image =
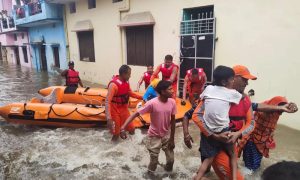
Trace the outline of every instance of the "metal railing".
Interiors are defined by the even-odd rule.
[[[9,17],[8,20],[9,28],[14,28],[15,27],[15,23],[13,18],[11,17]]]
[[[7,29],[8,27],[8,23],[6,18],[3,18],[1,24],[2,22],[2,27],[3,29]]]
[[[37,14],[42,13],[42,11],[41,2],[33,2],[28,4],[29,15],[31,16]]]
[[[181,22],[180,31],[181,31],[181,35],[202,34],[207,34],[214,33],[214,18],[208,18],[206,19],[189,20],[183,21]]]

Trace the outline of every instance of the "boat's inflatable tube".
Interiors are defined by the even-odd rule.
[[[47,96],[51,94],[55,88],[57,91],[57,102],[60,103],[70,103],[83,104],[104,105],[106,96],[107,94],[107,89],[101,88],[83,88],[79,87],[79,88],[75,87],[57,86],[50,86],[52,87],[45,88],[38,91],[39,94],[43,96]],[[135,108],[137,104],[140,100],[134,98],[130,98],[129,103],[129,107],[131,108]]]

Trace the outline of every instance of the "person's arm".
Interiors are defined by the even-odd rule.
[[[296,104],[294,103],[288,103],[284,105],[280,106],[264,104],[265,103],[259,103],[258,102],[256,111],[263,112],[282,112],[293,113],[297,111],[298,109]],[[292,105],[292,109],[291,107]]]
[[[78,77],[79,81],[80,82],[78,82],[81,87],[83,87],[83,84],[80,78],[81,77]]]
[[[206,125],[203,117],[204,115],[204,102],[202,101],[200,101],[193,114],[192,119],[198,126],[200,128],[201,134],[202,132],[205,136],[209,136],[213,134],[213,132],[209,130],[209,129]]]
[[[255,127],[255,121],[252,109],[252,107],[250,107],[246,115],[246,121],[242,128],[239,131],[230,133],[230,137],[228,142],[231,143],[235,143],[239,137],[245,139],[251,134]]]
[[[151,76],[150,81],[150,82],[156,78],[158,78],[158,75],[160,71],[160,64],[155,70]]]
[[[176,66],[174,69],[173,67],[172,73],[170,77],[169,81],[173,83],[173,82],[175,79],[178,73],[176,72],[178,72],[178,68]]]
[[[195,109],[195,107],[192,108],[184,114],[183,121],[182,123],[183,127],[184,141],[185,144],[190,150],[192,147],[193,140],[189,133],[189,121],[192,117],[192,115]]]
[[[187,75],[186,75],[184,80],[183,91],[183,101],[186,101],[186,98],[187,86],[189,80]]]
[[[64,69],[61,73],[61,76],[66,77],[68,72],[67,68],[65,71]]]
[[[175,115],[171,115],[171,131],[169,143],[169,149],[174,149],[175,147],[175,143],[174,139],[175,133],[175,123],[176,125]]]
[[[115,94],[117,94],[118,89],[117,85],[113,84],[115,83],[110,83],[109,88],[108,86],[108,91],[107,96],[105,102],[105,110],[107,122],[109,128],[113,128],[111,127],[112,125],[112,119],[111,112],[112,100]]]
[[[203,92],[205,87],[205,85],[207,82],[207,77],[205,73],[203,77],[205,79],[202,81],[201,92]]]
[[[197,125],[200,129],[201,133],[203,133],[205,136],[210,137],[218,141],[220,141],[226,143],[228,140],[228,136],[229,132],[225,132],[218,134],[216,134],[209,130],[209,129],[205,123],[203,116],[204,114],[204,106],[203,101],[200,101],[193,114],[192,119]]]
[[[140,115],[139,112],[136,112],[134,113],[128,117],[124,124],[121,126],[120,132],[120,136],[122,139],[126,139],[127,137],[125,129],[129,123],[131,123],[134,119]]]
[[[140,80],[138,82],[136,91],[138,92],[140,88],[140,87],[144,80],[144,76],[141,76]]]
[[[130,89],[128,93],[130,97],[131,97],[142,100],[144,98],[140,95],[135,93]]]
[[[133,114],[129,117],[127,119],[123,125],[121,126],[120,131],[121,129],[120,135],[122,139],[126,139],[127,136],[125,130],[126,126],[131,122],[137,117],[140,115],[147,113],[151,113],[152,111],[152,106],[151,102],[147,102],[144,106],[139,109]]]

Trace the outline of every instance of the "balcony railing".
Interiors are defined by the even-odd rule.
[[[8,29],[8,25],[7,18],[3,18],[2,21],[2,29]]]
[[[15,28],[15,23],[13,18],[11,17],[9,17],[8,20],[9,24],[8,22],[9,26],[9,28]]]
[[[40,2],[33,2],[35,3],[30,3],[28,4],[29,14],[30,16],[35,15],[41,13],[42,13],[42,9],[41,4]]]
[[[23,6],[17,5],[15,5],[13,11],[16,26],[30,27],[33,25],[35,26],[39,24],[52,23],[56,20],[61,22],[63,15],[63,5],[49,3],[45,0],[35,0],[34,2],[32,1],[28,2],[24,5]],[[52,21],[47,21],[47,20],[51,20]]]
[[[1,19],[1,23],[0,24],[1,24],[0,29],[1,27],[1,33],[9,32],[12,31],[16,30],[15,22],[14,21],[13,17],[12,17],[8,16],[10,17],[5,17]]]

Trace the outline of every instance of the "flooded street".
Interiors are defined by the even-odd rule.
[[[105,128],[91,129],[46,128],[40,127],[8,124],[0,116],[0,179],[91,179],[124,179],[128,180],[149,179],[146,173],[149,156],[144,144],[143,140],[146,135],[146,130],[137,130],[135,135],[124,141],[121,140],[117,145],[110,142],[111,135]],[[0,60],[0,81],[1,85],[0,94],[0,105],[16,102],[25,102],[38,95],[37,91],[42,88],[55,85],[62,85],[65,81],[58,75],[53,75],[43,72],[37,72],[34,70],[5,63]],[[173,173],[169,174],[165,173],[162,167],[158,167],[156,179],[190,179],[199,166],[200,161],[198,149],[199,145],[199,133],[198,128],[191,123],[190,131],[195,142],[192,150],[187,149],[183,142],[183,138],[182,127],[176,127],[176,134],[175,163]],[[270,158],[262,160],[262,169],[257,173],[251,176],[246,179],[258,179],[259,175],[264,168],[276,162],[284,160],[300,161],[300,132],[283,126],[278,126],[276,133],[277,146],[275,150],[271,151]],[[165,158],[162,152],[160,158],[160,162],[165,163]],[[209,173],[212,179],[217,179],[213,173]],[[88,84],[92,87],[96,84]],[[241,159],[239,164],[242,165]]]

